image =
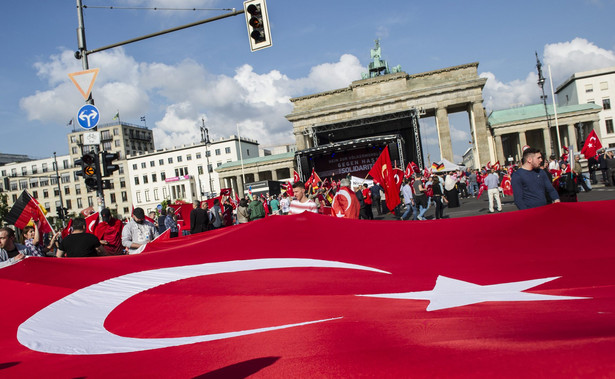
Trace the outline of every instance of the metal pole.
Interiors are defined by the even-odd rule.
[[[58,168],[56,152],[53,153],[54,159],[56,175],[57,184],[59,193],[60,201],[60,205],[61,211],[59,215],[60,219],[62,222],[63,227],[65,227],[65,224],[64,219],[65,221],[64,215],[62,191],[61,190],[59,173]]]
[[[208,174],[209,192],[211,195],[213,192],[211,177],[211,174],[209,170],[209,152],[208,148],[210,144],[210,138],[208,133],[208,129],[205,126],[204,118],[202,118],[202,128],[201,132],[202,138],[202,142],[204,142],[206,147],[206,157],[207,167],[206,169]]]
[[[124,41],[116,43],[99,48],[91,50],[84,52],[87,54],[91,54],[102,51],[121,46],[135,42],[166,34],[188,28],[211,22],[230,17],[245,13],[243,9],[218,16],[203,20],[188,24],[154,33]],[[78,2],[78,8],[81,1],[77,0]]]
[[[81,60],[83,70],[89,70],[88,54],[86,45],[85,28],[84,24],[82,0],[76,0],[78,15],[78,21],[79,25],[77,30],[78,50],[75,54],[76,58]],[[94,150],[96,155],[97,169],[97,197],[99,201],[99,211],[105,208],[104,193],[102,186],[101,166],[99,157],[101,149],[99,145],[91,145],[96,147]],[[89,104],[94,105],[93,96],[91,92],[90,95],[86,102]],[[97,127],[95,127],[91,130],[97,132]]]
[[[538,57],[537,52],[535,52],[537,63],[536,67],[537,67],[539,78],[537,83],[541,89],[542,93],[541,100],[542,98],[545,110],[547,125],[549,132],[549,141],[551,149],[551,154],[555,154],[553,141],[550,134],[551,126],[550,119],[547,107],[547,102],[545,93],[544,88],[545,79],[542,73],[542,64]],[[558,148],[558,155],[559,153],[559,146]]]
[[[241,140],[239,129],[239,125],[237,124],[236,123],[239,146],[240,159],[241,163],[242,177],[243,182],[242,185],[243,191],[244,193],[242,193],[242,198],[244,197],[246,181],[245,180],[245,175],[244,168],[242,151]]]
[[[548,70],[549,74],[553,106],[554,110],[555,124],[557,134],[558,144],[558,150],[563,146],[561,140],[558,121],[556,104],[555,99],[553,86],[551,70],[550,65],[548,65]],[[571,136],[568,137],[569,141],[571,140]]]

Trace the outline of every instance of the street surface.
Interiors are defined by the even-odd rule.
[[[482,195],[480,199],[469,197],[460,200],[461,207],[449,209],[448,207],[444,207],[444,218],[454,218],[485,215],[489,215],[489,205],[486,190]],[[594,186],[591,192],[582,192],[578,193],[578,201],[581,202],[607,200],[615,200],[615,187],[606,187],[600,184]],[[518,210],[513,201],[513,197],[507,196],[501,199],[502,205],[502,212],[509,212]],[[373,210],[375,219],[386,220],[398,220],[391,213],[383,216],[378,216],[375,207]],[[424,216],[429,220],[434,219],[435,206],[433,201]]]

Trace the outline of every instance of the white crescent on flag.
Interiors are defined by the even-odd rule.
[[[158,269],[133,273],[110,279],[79,290],[57,301],[38,312],[19,326],[16,339],[23,345],[38,352],[74,355],[90,355],[135,352],[223,339],[306,325],[339,319],[335,317],[298,323],[231,332],[186,337],[168,338],[133,338],[120,336],[109,332],[104,326],[105,319],[112,311],[129,298],[149,289],[176,281],[200,276],[258,270],[305,267],[336,268],[370,271],[389,274],[388,272],[365,266],[324,260],[290,258],[260,259],[220,262]]]

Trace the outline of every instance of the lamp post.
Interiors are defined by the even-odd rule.
[[[63,202],[62,193],[60,183],[60,178],[58,168],[56,152],[53,153],[54,157],[55,169],[56,174],[56,178],[59,196],[60,202],[60,210],[61,210],[58,215],[61,221],[63,226],[65,226],[64,221],[65,217],[64,213]]]
[[[538,57],[537,52],[535,52],[537,63],[538,76],[539,76],[537,84],[541,89],[542,93],[541,98],[543,101],[549,134],[549,139],[551,154],[555,154],[553,140],[551,137],[551,126],[549,114],[547,108],[547,97],[545,94],[544,87],[545,79],[542,72],[542,64]],[[559,155],[559,150],[558,154]]]
[[[204,118],[202,118],[201,135],[201,143],[205,143],[206,149],[206,161],[207,165],[206,170],[208,175],[209,191],[210,195],[213,191],[211,178],[211,174],[209,170],[209,153],[208,148],[210,144],[210,140],[208,132],[208,130],[205,126]]]

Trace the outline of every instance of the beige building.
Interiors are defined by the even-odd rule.
[[[547,107],[552,128],[548,128],[545,110],[543,103],[527,106],[495,111],[490,114],[488,120],[489,128],[495,142],[496,160],[503,164],[518,163],[522,155],[522,147],[528,145],[539,149],[549,156],[553,153],[557,156],[562,155],[558,146],[574,146],[577,152],[583,147],[584,139],[592,129],[596,129],[598,134],[599,114],[602,108],[594,104],[580,104],[557,107],[557,123],[559,127],[559,137],[555,125],[555,113],[552,106]]]

